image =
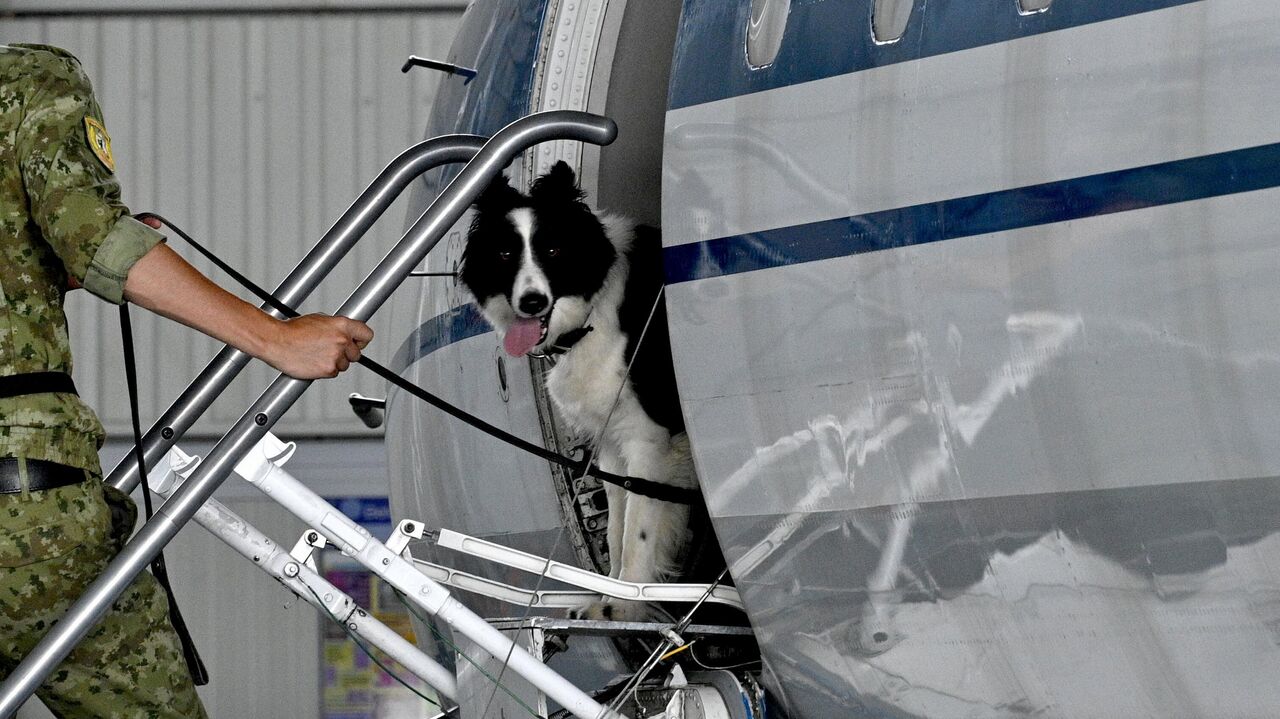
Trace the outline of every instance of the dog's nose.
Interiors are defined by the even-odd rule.
[[[548,300],[546,296],[540,293],[533,292],[523,295],[519,301],[519,310],[526,315],[536,315],[542,312],[548,306]]]

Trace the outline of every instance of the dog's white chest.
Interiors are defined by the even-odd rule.
[[[595,431],[603,426],[618,396],[620,384],[625,380],[626,368],[623,362],[625,339],[621,334],[596,331],[585,336],[572,351],[563,357],[547,375],[546,385],[550,396],[566,419],[579,430]],[[625,388],[623,400],[627,399],[629,388]]]

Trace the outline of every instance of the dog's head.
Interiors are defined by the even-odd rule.
[[[505,350],[515,357],[552,346],[562,334],[583,327],[590,312],[592,300],[603,286],[618,253],[601,222],[585,203],[572,168],[559,161],[548,173],[534,182],[528,196],[513,190],[505,177],[498,177],[478,199],[460,271],[460,281],[471,291],[485,316],[502,338]]]

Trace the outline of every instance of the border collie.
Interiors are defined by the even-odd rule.
[[[556,361],[545,380],[553,404],[572,429],[589,441],[598,438],[597,461],[603,470],[687,488],[697,485],[676,390],[664,304],[658,299],[663,282],[659,231],[613,215],[596,216],[586,205],[572,168],[560,161],[523,196],[500,176],[477,201],[459,276],[511,356],[548,355]],[[689,530],[690,507],[637,495],[607,483],[606,494],[610,510],[608,537],[611,576],[634,582],[656,582],[674,573]],[[585,615],[616,619],[642,619],[648,610],[634,602],[607,602],[586,608]]]

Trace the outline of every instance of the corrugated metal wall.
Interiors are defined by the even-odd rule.
[[[273,288],[391,158],[420,138],[439,77],[429,71],[399,72],[408,54],[445,57],[463,6],[462,2],[386,3],[258,3],[74,2],[16,2],[1,3],[0,42],[39,42],[62,46],[79,55],[99,93],[128,204],[136,211],[154,210],[178,223],[260,284]],[[115,436],[129,433],[116,310],[79,291],[68,302],[78,386]],[[148,426],[216,350],[215,343],[180,326],[135,312],[144,423]],[[277,427],[280,434],[323,436],[369,433],[351,414],[344,398],[351,390],[381,397],[383,384],[358,367],[336,381],[319,383]],[[406,211],[399,202],[303,309],[332,312],[400,236]],[[193,430],[198,434],[220,436],[275,375],[256,362]],[[369,353],[385,360],[410,328],[393,328],[375,318],[376,341]],[[176,239],[175,247],[213,277],[227,283]]]

